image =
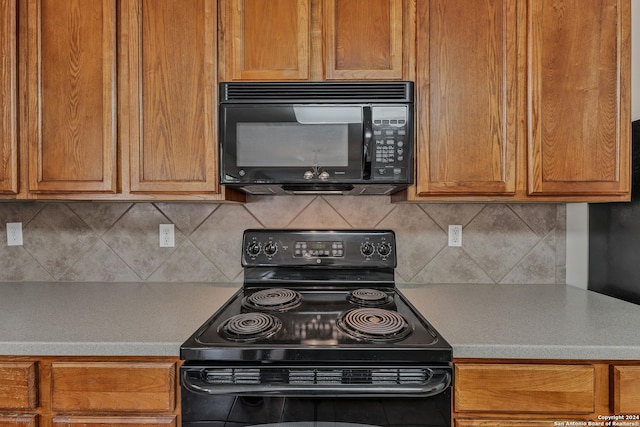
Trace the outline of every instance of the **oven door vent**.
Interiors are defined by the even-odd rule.
[[[239,385],[256,384],[268,385],[279,384],[302,385],[335,385],[339,384],[350,385],[389,385],[424,384],[428,382],[432,375],[432,370],[425,368],[208,368],[206,372],[205,381],[210,384],[227,385]]]
[[[254,395],[311,396],[368,396],[372,395],[415,396],[432,396],[443,392],[452,384],[451,367],[387,367],[381,368],[359,367],[279,367],[184,367],[180,369],[182,373],[182,385],[188,390],[196,393],[210,395]]]

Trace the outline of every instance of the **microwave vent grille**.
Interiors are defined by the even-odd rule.
[[[397,82],[264,82],[254,82],[220,83],[220,96],[221,102],[267,102],[271,103],[284,102],[402,102],[413,102],[413,83],[405,81]]]

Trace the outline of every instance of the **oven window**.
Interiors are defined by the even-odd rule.
[[[451,396],[450,389],[435,396],[425,397],[383,397],[379,396],[363,397],[303,397],[237,396],[221,395],[209,396],[197,395],[183,389],[182,402],[183,407],[182,423],[184,427],[344,427],[422,427],[451,427]]]
[[[286,123],[277,123],[241,122],[236,125],[237,146],[236,161],[238,167],[303,167],[313,165],[325,167],[348,167],[348,124],[303,124],[290,122]]]

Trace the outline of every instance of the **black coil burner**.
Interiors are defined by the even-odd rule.
[[[376,308],[358,308],[347,311],[340,316],[337,321],[338,327],[344,332],[360,340],[372,342],[388,342],[399,341],[408,336],[411,332],[411,327],[404,317],[397,312]]]
[[[282,326],[282,322],[276,317],[266,313],[253,312],[251,313],[244,313],[232,316],[219,326],[218,332],[225,338],[232,341],[243,342],[251,342],[270,337],[280,330]]]
[[[348,301],[356,305],[367,307],[377,307],[385,305],[392,301],[392,297],[382,290],[363,288],[365,289],[357,289],[350,292],[347,297]]]
[[[273,288],[256,292],[242,299],[242,304],[245,308],[266,311],[275,311],[282,312],[300,306],[302,299],[300,293],[289,289],[281,288]]]

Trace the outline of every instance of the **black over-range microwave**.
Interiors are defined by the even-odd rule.
[[[413,163],[414,91],[413,82],[233,82],[220,84],[219,121],[221,184],[252,194],[389,194],[407,187],[413,180]]]

